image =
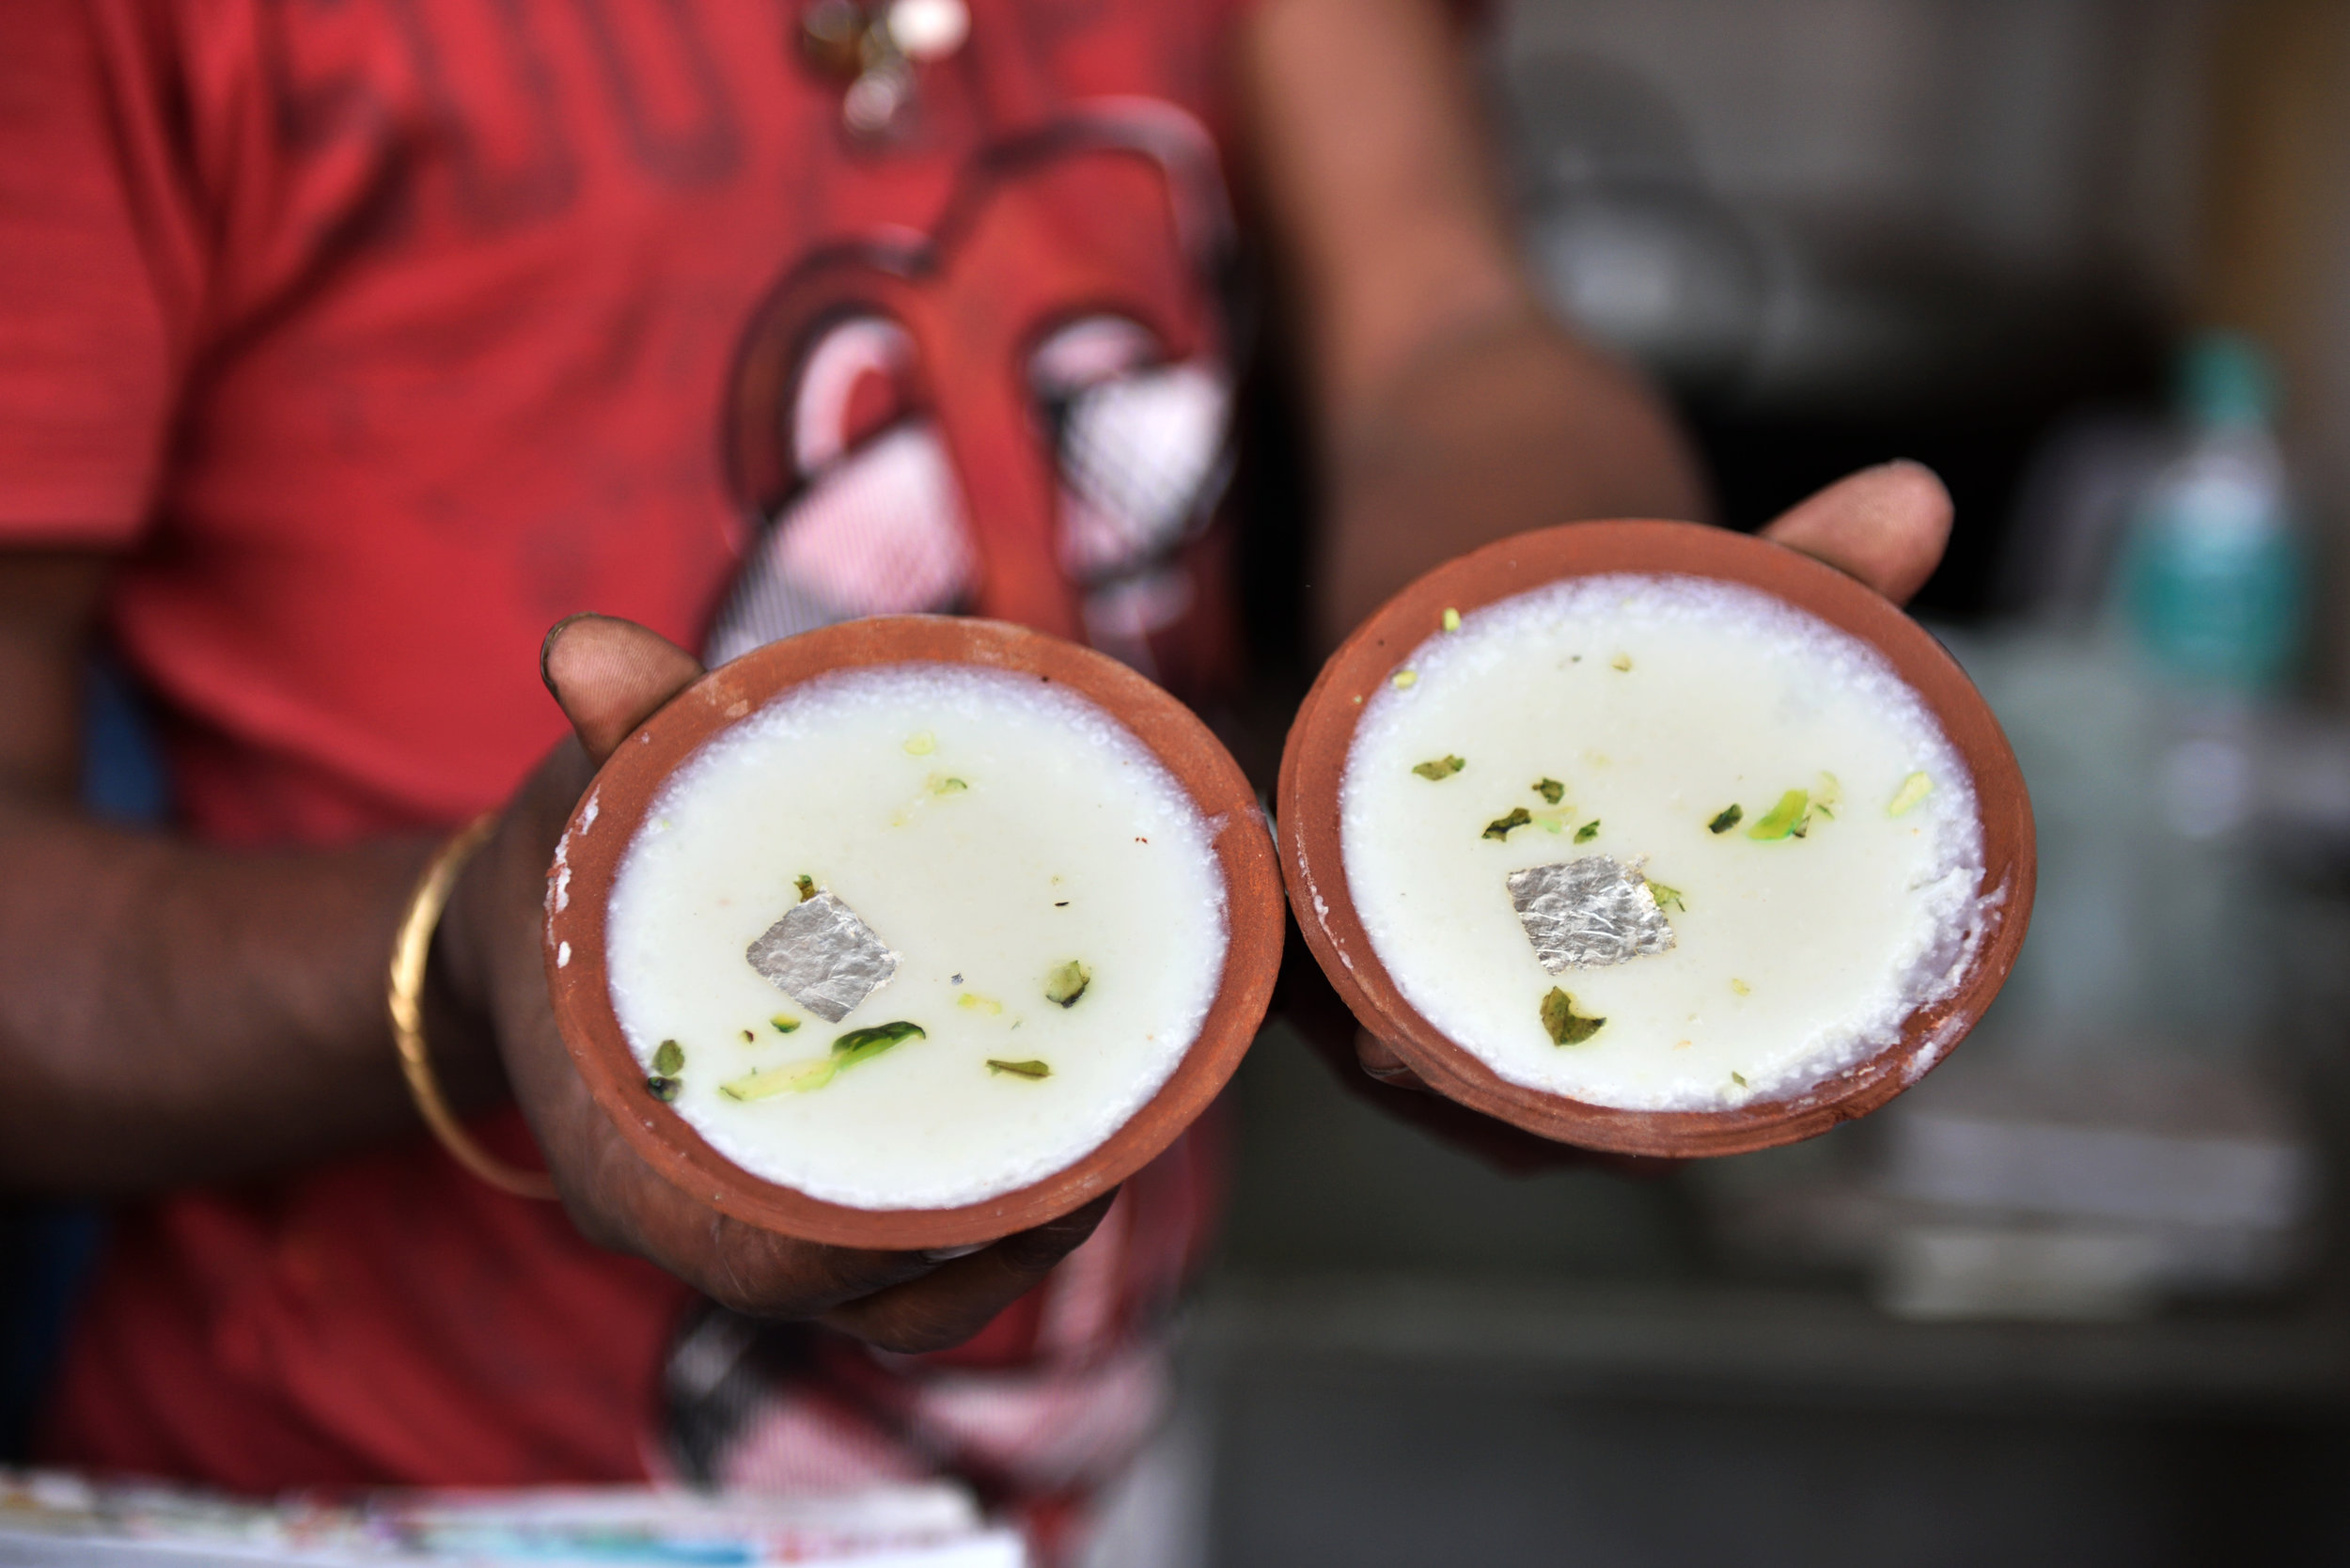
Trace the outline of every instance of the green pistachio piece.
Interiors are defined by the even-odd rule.
[[[913,1022],[901,1020],[850,1031],[837,1038],[831,1045],[832,1058],[837,1067],[843,1069],[880,1055],[906,1040],[926,1038],[926,1031]]]
[[[780,1033],[787,1035],[796,1031],[801,1026],[802,1021],[790,1015],[777,1014],[770,1019],[771,1027]]]
[[[838,1074],[882,1054],[906,1040],[926,1038],[926,1031],[913,1022],[901,1020],[846,1032],[834,1041],[828,1055],[748,1074],[720,1086],[719,1093],[736,1101],[758,1101],[789,1091],[813,1091],[826,1087]]]
[[[1510,832],[1533,821],[1531,813],[1523,807],[1512,808],[1506,816],[1496,819],[1487,824],[1480,837],[1506,842]]]
[[[1555,987],[1543,998],[1540,1007],[1541,1021],[1556,1046],[1563,1046],[1581,1043],[1592,1038],[1606,1020],[1603,1017],[1581,1016],[1574,1012],[1573,996],[1561,989]]]
[[[1587,842],[1597,836],[1601,826],[1600,820],[1594,819],[1578,827],[1574,837],[1574,841],[1578,843]]]
[[[658,1045],[652,1058],[652,1072],[662,1076],[673,1076],[682,1071],[685,1058],[682,1045],[675,1039],[666,1039]]]
[[[1899,818],[1922,801],[1932,789],[1932,780],[1926,773],[1919,771],[1908,775],[1888,805],[1888,815]]]
[[[1534,782],[1530,788],[1549,805],[1555,807],[1560,804],[1565,792],[1565,787],[1562,782],[1549,777],[1544,777]]]
[[[1448,607],[1443,610],[1441,619],[1442,628],[1448,633],[1459,630],[1461,623],[1461,615],[1455,607]]]
[[[1041,1080],[1051,1076],[1051,1069],[1047,1063],[1040,1059],[1014,1061],[988,1058],[986,1064],[991,1075],[1009,1074],[1031,1080]]]
[[[672,1076],[655,1074],[648,1076],[645,1081],[648,1091],[653,1098],[666,1104],[676,1100],[682,1086],[680,1080]]]
[[[1767,841],[1803,836],[1808,829],[1809,793],[1801,790],[1788,790],[1769,812],[1746,830],[1749,839]]]
[[[1043,995],[1047,1000],[1065,1009],[1073,1006],[1085,994],[1090,983],[1090,970],[1079,961],[1072,960],[1049,972]]]
[[[720,1085],[719,1094],[737,1101],[754,1102],[792,1090],[810,1091],[826,1087],[842,1065],[837,1058],[822,1057],[754,1072]]]
[[[1651,880],[1647,884],[1654,902],[1660,910],[1668,908],[1676,912],[1685,912],[1685,902],[1683,895],[1677,888]]]
[[[1708,823],[1708,830],[1717,836],[1728,832],[1743,820],[1743,809],[1741,806],[1733,803],[1716,815]]]
[[[801,902],[806,902],[814,898],[817,893],[817,888],[812,877],[804,873],[794,878],[794,884],[800,895]]]
[[[1456,755],[1449,755],[1442,758],[1421,762],[1413,767],[1412,773],[1432,781],[1439,781],[1461,772],[1465,766],[1465,760]]]

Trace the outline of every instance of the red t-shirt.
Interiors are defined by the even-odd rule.
[[[975,0],[962,46],[912,66],[913,105],[880,140],[844,130],[843,87],[803,59],[799,6],[727,0],[586,0],[561,8],[431,0],[18,0],[0,54],[0,545],[87,544],[123,552],[107,615],[123,659],[158,700],[181,826],[214,843],[317,844],[459,821],[503,799],[564,728],[536,680],[536,649],[553,620],[582,608],[626,616],[719,656],[824,619],[887,610],[971,607],[1092,638],[1179,686],[1214,678],[1225,653],[1214,511],[1228,384],[1208,274],[1226,222],[1212,137],[1221,8],[1133,0],[1080,5]],[[53,1427],[56,1457],[258,1489],[336,1481],[493,1484],[639,1476],[659,1365],[684,1295],[665,1275],[581,1243],[556,1209],[494,1195],[423,1142],[231,1192],[185,1193],[125,1215],[75,1338]],[[521,1160],[533,1156],[510,1115],[489,1129]]]

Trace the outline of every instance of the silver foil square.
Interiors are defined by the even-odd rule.
[[[826,1022],[838,1022],[891,977],[901,960],[850,908],[825,890],[795,905],[747,948],[745,958],[763,977]]]
[[[1514,907],[1542,964],[1554,975],[1569,968],[1610,965],[1671,949],[1677,940],[1640,871],[1603,854],[1526,869],[1510,874],[1506,880]]]

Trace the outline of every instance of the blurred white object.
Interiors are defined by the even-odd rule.
[[[2158,1247],[2140,1233],[2076,1226],[2022,1230],[1993,1225],[1916,1225],[1892,1233],[1878,1287],[1879,1303],[1896,1316],[1922,1320],[1965,1320],[1989,1318],[2103,1321],[2140,1316],[2154,1305],[2161,1262]]]
[[[1969,1062],[1888,1112],[1880,1192],[1898,1205],[1878,1249],[1879,1301],[1903,1316],[2089,1318],[2138,1315],[2174,1296],[2251,1292],[2280,1286],[2313,1248],[2319,1167],[2313,1145],[2283,1099],[2237,1063],[2182,1063],[2115,1052],[2028,1068]]]
[[[654,1487],[538,1488],[473,1492],[383,1492],[328,1500],[296,1495],[269,1504],[236,1501],[194,1489],[150,1484],[96,1482],[66,1473],[0,1471],[0,1564],[98,1568],[167,1562],[185,1568],[259,1562],[345,1568],[395,1563],[501,1564],[731,1562],[746,1565],[835,1563],[865,1568],[1024,1568],[1029,1559],[1018,1532],[987,1525],[970,1493],[951,1483],[906,1484],[812,1495],[706,1494]]]
[[[964,0],[896,0],[887,11],[887,27],[891,39],[908,58],[919,61],[941,59],[955,54],[968,36],[970,18]]]

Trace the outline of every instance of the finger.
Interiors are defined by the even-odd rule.
[[[1905,603],[1923,585],[1942,558],[1954,511],[1948,491],[1930,468],[1905,459],[1854,473],[1799,503],[1762,530],[1763,537],[1818,557],[1868,584],[1896,603]]]
[[[1427,1091],[1427,1086],[1418,1074],[1386,1043],[1367,1029],[1357,1028],[1355,1035],[1354,1045],[1357,1060],[1363,1071],[1373,1078],[1397,1087]]]
[[[599,765],[654,712],[703,673],[703,666],[691,654],[650,630],[622,619],[591,614],[569,617],[551,629],[541,648],[541,677],[572,723],[592,763]]]
[[[970,1340],[1012,1302],[1038,1285],[1066,1256],[1091,1235],[1116,1197],[1115,1190],[1063,1217],[1005,1238],[974,1254],[948,1262],[925,1277],[843,1306],[820,1319],[826,1325],[894,1353],[917,1354],[949,1348]]]

